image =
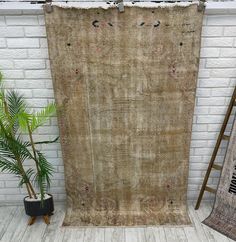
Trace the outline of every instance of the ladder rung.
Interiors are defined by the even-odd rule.
[[[216,169],[217,170],[221,170],[222,168],[222,166],[217,164],[213,164],[212,168]]]
[[[222,139],[227,140],[231,139],[229,138],[231,137],[227,135],[223,135],[222,138]]]
[[[216,193],[216,189],[214,189],[208,186],[207,187],[206,185],[205,190],[211,193]]]

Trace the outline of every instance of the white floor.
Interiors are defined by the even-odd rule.
[[[0,241],[5,242],[11,241],[12,242],[40,242],[38,241],[49,242],[73,241],[80,242],[158,242],[183,242],[187,241],[196,242],[215,242],[213,241],[226,242],[233,241],[202,224],[201,221],[209,215],[211,208],[211,204],[203,203],[198,211],[195,211],[193,205],[189,205],[189,213],[194,226],[182,227],[170,227],[164,226],[156,227],[134,228],[123,228],[119,227],[109,228],[69,228],[61,227],[64,215],[64,205],[58,204],[55,207],[55,212],[51,219],[51,224],[47,226],[40,217],[33,226],[27,226],[28,218],[25,214],[22,206],[0,206]]]

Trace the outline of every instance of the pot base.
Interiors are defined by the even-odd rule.
[[[29,222],[28,220],[28,225],[33,225],[36,220],[37,217],[36,216],[34,217],[30,217]],[[44,221],[47,225],[50,224],[50,217],[48,215],[44,215],[46,216],[43,216]]]

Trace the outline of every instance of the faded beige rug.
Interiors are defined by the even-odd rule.
[[[203,223],[234,240],[236,240],[236,122],[234,121],[233,129],[231,133],[231,137],[228,146],[223,167],[220,180],[217,191],[215,203],[212,211],[209,217],[203,221]]]
[[[60,111],[58,116],[64,164],[67,196],[67,209],[64,225],[69,226],[105,226],[122,225],[126,226],[168,224],[178,225],[190,223],[186,206],[187,185],[191,131],[199,58],[200,40],[203,12],[198,12],[197,4],[184,7],[148,8],[126,7],[123,14],[115,8],[104,9],[98,8],[85,9],[53,7],[53,12],[45,14],[52,74],[56,101]]]

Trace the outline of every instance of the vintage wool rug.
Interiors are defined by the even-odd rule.
[[[185,7],[178,6],[162,8],[125,7],[125,13],[121,13],[115,8],[92,8],[86,9],[54,7],[51,13],[45,13],[51,67],[56,101],[59,108],[59,124],[64,164],[67,196],[67,212],[63,225],[70,226],[94,226],[123,225],[127,226],[142,225],[173,224],[177,225],[190,223],[186,208],[186,199],[190,141],[199,58],[200,40],[203,12],[198,12],[196,3]]]
[[[209,217],[203,221],[203,223],[223,234],[236,241],[236,122],[234,121],[233,129],[231,133],[231,137],[228,146],[223,167],[220,180],[217,191],[215,203],[212,211]]]

